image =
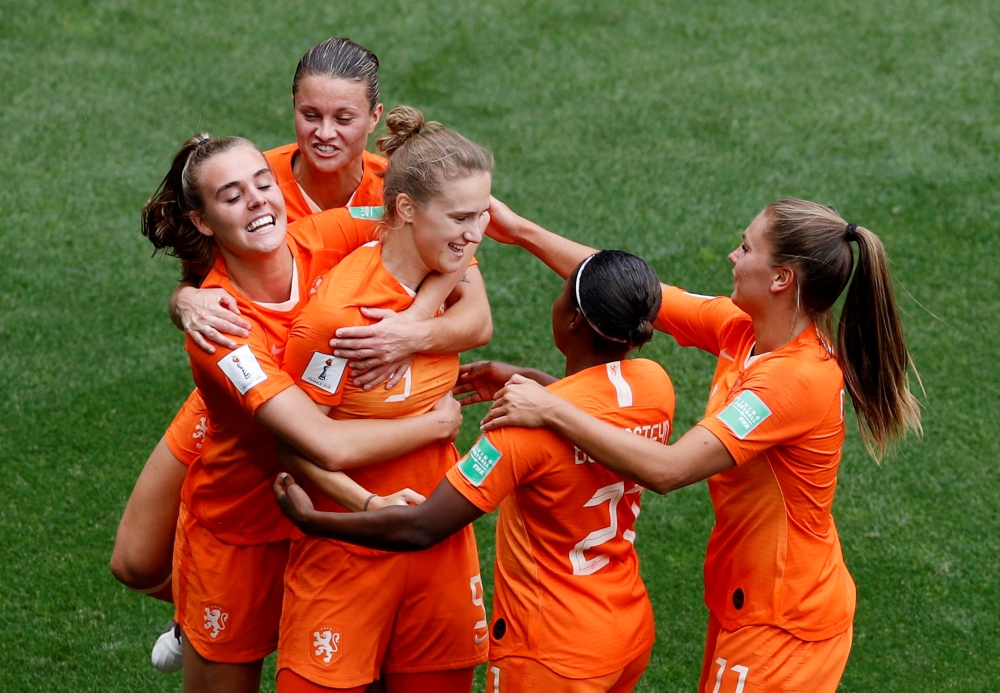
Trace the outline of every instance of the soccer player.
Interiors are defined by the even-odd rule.
[[[831,692],[837,688],[850,652],[856,588],[845,564],[831,510],[845,430],[844,387],[853,400],[865,446],[877,460],[907,430],[920,430],[919,408],[907,385],[908,358],[883,247],[875,233],[844,220],[832,207],[786,198],[769,204],[751,223],[731,256],[734,283],[731,297],[702,297],[665,284],[657,325],[683,345],[695,346],[719,357],[704,419],[669,447],[626,434],[517,375],[497,396],[482,426],[488,432],[507,426],[545,426],[567,439],[600,464],[660,494],[707,478],[716,516],[705,559],[705,598],[710,614],[705,655],[699,688],[700,693],[744,693],[792,691]],[[563,276],[590,250],[522,219],[497,202],[490,233],[499,240],[523,245]],[[847,288],[836,337],[833,331],[832,305]]]
[[[389,550],[416,551],[443,541],[498,505],[494,604],[486,691],[631,692],[648,662],[655,635],[652,609],[638,568],[634,524],[639,512],[642,487],[598,465],[584,453],[549,430],[504,428],[483,435],[422,505],[364,514],[363,522],[342,514],[317,512],[306,493],[285,474],[274,486],[283,510],[304,532]],[[464,367],[456,393],[473,392],[467,403],[490,400],[515,372],[548,386],[547,390],[619,429],[666,444],[672,427],[674,397],[671,382],[659,364],[643,359],[625,360],[628,353],[651,339],[661,288],[654,272],[640,258],[618,251],[602,251],[585,260],[570,275],[551,310],[554,342],[567,359],[561,381],[537,371],[487,361]],[[472,594],[481,594],[481,585],[471,584]]]
[[[460,362],[455,354],[418,354],[401,382],[389,390],[358,387],[346,374],[347,360],[330,353],[329,338],[340,327],[372,323],[360,310],[363,305],[400,311],[410,305],[415,291],[432,271],[449,274],[467,263],[467,255],[481,240],[488,216],[493,159],[489,152],[455,132],[425,121],[418,110],[400,105],[385,117],[389,135],[377,143],[390,156],[385,178],[385,215],[381,241],[359,248],[332,271],[292,326],[283,367],[334,420],[422,416],[455,386]],[[286,577],[278,660],[278,690],[284,693],[323,690],[361,691],[380,675],[388,692],[469,692],[475,665],[486,661],[486,630],[481,598],[469,590],[481,581],[474,534],[471,527],[430,550],[414,555],[388,554],[299,535],[293,540]],[[459,457],[453,445],[444,440],[371,467],[371,460],[354,459],[339,467],[374,495],[398,485],[425,494],[430,492]],[[309,490],[320,507],[341,512],[346,509],[310,482]],[[303,457],[291,455],[285,459],[291,470],[310,467],[308,452]]]
[[[330,248],[358,246],[373,233],[373,221],[355,219],[347,210],[335,209],[300,220],[295,236],[286,234],[284,202],[264,157],[252,144],[240,138],[212,139],[203,134],[189,140],[175,157],[171,169],[143,212],[143,231],[156,248],[171,251],[187,262],[213,264],[203,284],[224,289],[237,299],[242,314],[251,324],[250,334],[235,347],[208,354],[189,337],[187,343],[194,379],[207,407],[209,424],[204,447],[184,479],[173,561],[173,596],[184,641],[185,690],[257,691],[263,657],[276,648],[283,581],[291,525],[283,518],[269,490],[273,476],[281,466],[275,450],[275,433],[320,464],[298,471],[351,510],[360,510],[372,503],[418,501],[423,497],[408,490],[376,498],[343,474],[327,472],[348,460],[380,461],[456,436],[461,419],[457,404],[444,397],[428,413],[406,419],[341,422],[327,418],[278,366],[291,323],[326,273],[344,255]],[[458,282],[457,276],[436,276],[431,286]]]

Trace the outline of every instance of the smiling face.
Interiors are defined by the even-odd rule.
[[[489,220],[488,212],[490,201],[491,174],[480,172],[444,180],[439,193],[423,204],[414,203],[405,193],[397,197],[401,219],[412,226],[414,244],[421,260],[429,270],[447,273],[457,270],[464,258],[466,252],[474,252],[475,248],[468,245],[480,243]]]
[[[298,147],[306,165],[315,172],[328,173],[337,171],[362,156],[369,135],[375,130],[382,112],[382,105],[378,104],[373,112],[370,108],[366,86],[363,82],[318,75],[309,75],[300,80],[294,98],[294,123]]]
[[[284,199],[262,154],[253,147],[241,145],[215,155],[200,166],[197,183],[204,203],[203,211],[192,215],[192,220],[202,234],[213,237],[223,251],[239,256],[270,253],[284,245],[287,223]]]
[[[742,244],[731,252],[728,257],[733,264],[734,287],[731,297],[736,306],[750,315],[756,314],[763,308],[767,306],[772,296],[776,281],[780,281],[781,268],[774,267],[770,244],[764,234],[769,225],[765,213],[761,211],[744,232]]]

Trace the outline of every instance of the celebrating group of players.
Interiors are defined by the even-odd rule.
[[[708,298],[662,284],[644,261],[623,251],[596,251],[546,231],[490,197],[493,158],[485,148],[401,105],[386,114],[379,158],[364,149],[382,117],[376,55],[349,40],[334,37],[310,49],[299,63],[292,85],[297,142],[263,153],[245,138],[198,135],[186,141],[143,211],[143,231],[154,246],[180,258],[186,279],[171,297],[171,316],[186,332],[195,389],[146,463],[123,515],[111,567],[123,584],[174,603],[176,624],[158,640],[153,660],[165,669],[183,661],[185,691],[257,691],[264,657],[277,649],[277,691],[469,692],[475,666],[488,661],[487,691],[626,692],[634,689],[649,661],[655,635],[651,605],[638,569],[634,528],[644,488],[661,494],[707,478],[716,514],[704,570],[710,616],[699,693],[836,690],[850,651],[856,590],[844,563],[831,509],[844,436],[845,386],[854,403],[864,441],[875,457],[909,428],[919,429],[919,410],[907,386],[907,356],[880,240],[825,206],[791,198],[771,203],[753,220],[733,254],[733,296]],[[564,378],[493,361],[459,366],[459,353],[490,341],[493,321],[474,253],[484,234],[531,251],[567,281],[551,309],[554,343],[567,359]],[[659,364],[626,356],[650,340],[657,329],[719,357],[704,419],[671,445],[674,389]],[[498,507],[493,615],[487,619],[472,521]],[[463,418],[453,393],[470,402],[493,401],[477,443],[461,458],[453,443]],[[830,309],[846,288],[847,294],[836,334]]]

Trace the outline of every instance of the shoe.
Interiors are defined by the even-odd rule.
[[[152,649],[151,660],[154,667],[160,672],[169,673],[181,670],[183,663],[182,632],[177,622],[171,621],[166,628],[159,636]]]

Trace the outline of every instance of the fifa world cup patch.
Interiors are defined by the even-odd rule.
[[[766,419],[770,416],[772,412],[763,401],[753,392],[746,390],[738,396],[722,411],[716,417],[726,425],[741,441]]]
[[[384,207],[380,206],[361,206],[357,207],[349,207],[348,210],[352,217],[356,219],[378,221],[382,219],[384,212]]]
[[[258,384],[268,379],[252,351],[248,345],[243,345],[225,356],[216,363],[237,389],[241,395],[245,395],[248,391]]]
[[[502,456],[501,452],[484,436],[480,436],[477,442],[465,457],[458,462],[458,469],[467,480],[478,488],[488,475]]]
[[[348,360],[319,352],[314,352],[301,377],[302,381],[309,383],[331,394],[335,394],[338,390],[346,368]]]

